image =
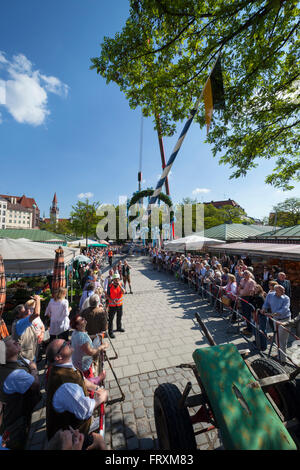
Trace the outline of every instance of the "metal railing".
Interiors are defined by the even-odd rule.
[[[248,342],[249,340],[241,329],[242,323],[245,322],[247,330],[252,330],[255,337],[255,343],[252,345],[261,352],[266,351],[268,348],[263,348],[262,342],[265,340],[265,344],[269,346],[269,351],[267,351],[267,357],[270,357],[273,347],[276,347],[279,356],[289,360],[295,366],[297,366],[287,354],[280,346],[280,330],[291,336],[296,340],[300,340],[292,331],[284,326],[270,314],[262,312],[249,302],[243,298],[237,295],[232,295],[232,304],[226,307],[222,301],[222,296],[225,295],[225,286],[215,284],[212,280],[206,283],[199,276],[197,272],[195,276],[190,276],[188,271],[183,271],[180,267],[176,269],[171,263],[162,261],[160,270],[168,272],[174,275],[183,282],[187,283],[189,287],[195,289],[202,300],[207,300],[213,308],[221,314],[226,321],[227,319],[223,314],[225,309],[230,315],[230,319],[234,318],[232,325],[234,327],[233,323],[237,323],[236,329]],[[243,314],[241,306],[244,302],[249,308],[250,319]],[[263,331],[260,327],[260,316],[266,318],[266,327]],[[267,321],[274,328],[270,338],[267,332]]]

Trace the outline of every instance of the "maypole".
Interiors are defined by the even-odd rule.
[[[218,74],[221,74],[221,70],[219,61],[221,52],[221,49],[208,77],[200,95],[192,110],[177,141],[172,153],[162,174],[158,182],[153,194],[150,198],[147,210],[146,218],[148,219],[151,213],[151,205],[155,204],[171,169],[188,131],[193,120],[198,110],[201,101],[204,94],[206,112],[207,130],[209,130],[209,125],[211,120],[214,102],[214,87],[212,81],[212,76],[215,68]],[[220,77],[218,76],[216,81],[218,85],[223,87],[222,76],[220,81]],[[220,67],[216,67],[217,63]]]

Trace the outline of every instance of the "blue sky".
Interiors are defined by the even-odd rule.
[[[90,196],[90,202],[117,203],[120,195],[130,196],[137,188],[137,175],[139,164],[141,121],[141,110],[131,110],[124,96],[114,84],[107,85],[104,79],[89,69],[91,57],[99,55],[103,36],[112,36],[121,29],[127,17],[128,9],[128,0],[112,0],[108,2],[96,0],[54,0],[42,2],[38,0],[14,0],[10,2],[2,2],[0,20],[0,147],[1,175],[0,194],[26,195],[35,198],[42,214],[49,217],[49,206],[56,191],[61,217],[68,217],[72,206],[84,195]],[[204,144],[205,130],[200,130],[197,124],[192,124],[181,149],[173,166],[169,182],[171,195],[175,203],[185,197],[197,197],[199,202],[232,198],[244,208],[249,216],[261,218],[268,215],[274,205],[290,197],[299,196],[299,191],[282,192],[266,185],[264,179],[274,166],[273,162],[262,162],[258,169],[251,171],[247,177],[237,180],[229,180],[231,168],[218,164],[218,158],[213,158],[210,145]],[[161,162],[157,137],[150,119],[143,119],[143,187],[155,186],[161,171]],[[178,136],[163,139],[167,160],[170,156]],[[178,122],[178,133],[184,124]]]

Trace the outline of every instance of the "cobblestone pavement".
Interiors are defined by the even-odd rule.
[[[118,450],[149,449],[157,449],[157,438],[154,420],[153,403],[154,390],[160,383],[173,383],[182,391],[189,380],[192,384],[191,395],[200,392],[196,379],[190,370],[175,367],[183,363],[192,363],[192,353],[197,348],[209,345],[194,317],[197,311],[208,328],[217,344],[232,342],[240,349],[249,348],[249,343],[223,318],[185,284],[175,279],[168,273],[154,271],[147,257],[128,257],[128,263],[132,266],[131,274],[133,295],[126,294],[124,304],[123,325],[125,333],[116,333],[116,338],[111,341],[119,357],[110,360],[126,400],[106,407],[106,441],[108,449]],[[45,410],[44,405],[45,391],[43,401],[33,415],[31,432],[28,449],[42,449],[46,442],[45,425]],[[211,431],[197,436],[196,441],[199,449],[220,449],[221,445],[216,431]],[[111,370],[107,367],[106,387],[109,391],[109,398],[120,398],[120,392]],[[113,357],[114,353],[111,347],[108,351],[108,357]],[[43,364],[41,364],[41,379],[43,379]],[[201,429],[201,425],[196,425],[195,430]],[[189,409],[191,414],[197,410]]]

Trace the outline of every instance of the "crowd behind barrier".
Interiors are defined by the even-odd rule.
[[[111,291],[109,287],[112,283],[116,290],[121,289],[123,274],[131,289],[130,278],[130,266],[125,262],[115,263],[106,275],[102,274],[105,261],[119,253],[121,246],[110,248],[89,247],[82,252],[89,260],[74,262],[72,276],[81,295],[79,302],[70,306],[66,288],[61,287],[52,292],[52,298],[46,308],[44,324],[40,318],[41,308],[41,297],[36,295],[24,305],[18,305],[15,310],[15,321],[13,325],[12,335],[0,341],[0,450],[6,449],[17,450],[25,448],[30,426],[31,414],[36,404],[41,398],[39,377],[37,371],[37,362],[41,360],[38,350],[43,347],[46,354],[46,375],[45,379],[46,401],[46,425],[48,441],[46,449],[83,449],[94,450],[105,449],[104,436],[104,405],[108,399],[105,383],[104,357],[108,360],[106,353],[107,348],[112,345],[105,341],[109,323],[109,312],[108,303],[113,304]],[[35,326],[38,319],[43,328]]]
[[[170,252],[161,248],[148,247],[148,254],[151,260],[153,269],[170,273],[177,279],[186,283],[200,295],[201,299],[206,300],[222,315],[229,312],[229,320],[232,325],[236,324],[240,332],[249,339],[254,337],[253,344],[261,351],[266,351],[269,345],[268,355],[270,356],[274,345],[277,349],[279,362],[284,365],[287,361],[291,361],[286,352],[289,337],[296,341],[300,340],[300,312],[294,312],[293,319],[290,309],[291,287],[290,282],[279,266],[273,266],[271,272],[265,265],[262,273],[254,271],[250,257],[228,256],[224,255],[219,259],[215,256],[211,256],[207,253],[203,255],[187,253],[186,254]]]
[[[91,261],[78,263],[73,266],[73,277],[81,291],[81,297],[77,304],[70,307],[66,289],[62,288],[55,292],[46,309],[50,324],[36,326],[36,321],[41,322],[40,314],[41,306],[38,294],[24,305],[17,307],[13,335],[0,342],[0,448],[21,449],[25,447],[29,429],[31,414],[40,397],[40,387],[37,367],[38,351],[41,347],[42,336],[48,332],[46,392],[46,424],[48,439],[47,449],[104,449],[103,430],[104,405],[108,399],[105,382],[104,358],[106,349],[113,346],[111,342],[113,316],[109,313],[112,306],[117,306],[117,330],[122,334],[125,330],[121,328],[122,308],[122,297],[126,292],[126,281],[132,294],[130,278],[130,267],[126,261],[113,263],[106,275],[101,274],[110,249],[91,247],[82,251]],[[224,257],[219,260],[214,256],[171,253],[160,249],[148,247],[147,251],[152,261],[153,269],[168,272],[197,291],[202,299],[206,299],[221,314],[230,312],[230,321],[240,327],[241,322],[246,323],[240,332],[249,337],[254,334],[257,348],[263,350],[267,349],[268,329],[272,328],[273,336],[269,355],[275,339],[280,361],[284,363],[288,337],[292,326],[297,327],[295,339],[299,339],[299,315],[292,320],[289,305],[290,286],[285,274],[276,266],[273,273],[264,273],[261,280],[253,270],[250,259],[243,259]],[[113,250],[112,257],[120,251],[120,246]],[[110,344],[104,342],[104,337],[109,338]],[[92,432],[96,423],[97,434]],[[117,292],[117,297],[112,295],[111,291]]]

